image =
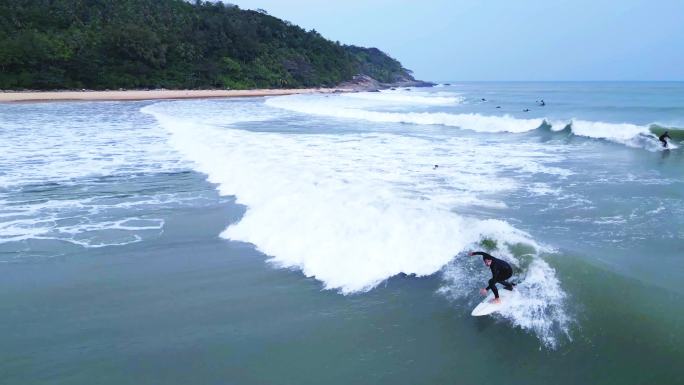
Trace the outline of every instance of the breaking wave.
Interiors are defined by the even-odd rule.
[[[457,114],[442,112],[393,112],[366,110],[359,107],[351,107],[347,104],[340,103],[336,100],[330,101],[303,97],[298,95],[291,97],[281,97],[267,99],[266,104],[273,107],[306,114],[327,116],[339,118],[360,119],[373,122],[406,123],[422,125],[443,125],[483,132],[510,132],[517,133],[533,130],[542,125],[545,119],[519,119],[508,116],[485,116],[474,113]]]
[[[426,276],[445,271],[466,271],[469,266],[455,264],[454,256],[477,246],[483,238],[493,239],[502,245],[526,244],[537,250],[545,250],[531,236],[502,220],[478,218],[457,213],[461,207],[506,205],[493,195],[522,188],[515,180],[502,174],[547,172],[555,175],[564,171],[541,164],[549,157],[528,150],[523,144],[502,149],[507,156],[492,156],[492,149],[479,149],[467,140],[460,138],[434,140],[382,133],[350,134],[293,134],[274,132],[255,132],[203,123],[203,117],[182,118],[181,104],[163,102],[143,108],[142,112],[150,114],[169,132],[171,145],[214,183],[222,195],[232,195],[247,208],[244,217],[224,230],[221,237],[251,243],[270,258],[270,262],[279,267],[300,269],[306,276],[317,278],[325,288],[348,294],[368,291],[390,277],[400,274]],[[533,272],[521,284],[523,296],[530,299],[527,309],[507,316],[513,324],[533,332],[547,345],[553,345],[556,332],[552,325],[561,323],[563,293],[552,269],[544,271],[548,280],[538,280]],[[475,151],[487,151],[488,159],[467,169],[458,166],[470,163]],[[558,301],[547,301],[553,312],[534,310],[547,296],[554,296]],[[453,289],[463,294],[475,292],[478,286],[474,284]],[[231,115],[233,120],[242,120],[229,109],[213,113]],[[537,256],[531,266],[548,266]],[[440,162],[440,170],[431,170],[434,161]],[[444,146],[454,148],[453,152],[442,152]]]
[[[377,110],[378,105],[346,103],[335,97],[325,98],[308,95],[294,95],[267,99],[266,104],[273,107],[304,114],[334,117],[334,118],[357,119],[381,123],[404,123],[420,125],[440,125],[482,132],[494,133],[498,132],[519,133],[527,132],[546,127],[554,132],[570,130],[573,135],[596,139],[602,139],[632,147],[646,149],[650,151],[660,151],[662,147],[655,134],[666,130],[658,125],[637,125],[629,123],[613,123],[575,119],[563,121],[544,118],[519,118],[508,115],[484,115],[476,113],[420,112],[398,112]],[[403,93],[395,95],[409,101],[440,99],[440,97],[414,96]],[[676,141],[684,140],[684,130],[670,129],[670,136]],[[372,99],[373,93],[345,95],[345,99],[353,98]],[[381,93],[377,95],[377,100],[384,100],[386,94]],[[670,148],[678,148],[678,144],[672,143]]]

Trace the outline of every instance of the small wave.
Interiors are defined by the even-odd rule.
[[[397,91],[382,91],[380,92],[370,92],[350,93],[342,94],[342,96],[346,98],[361,99],[375,102],[386,103],[395,103],[417,105],[454,105],[463,102],[464,98],[453,94],[445,95],[447,93],[440,93],[440,95],[434,95],[430,93],[424,93]]]
[[[266,104],[273,107],[306,114],[327,116],[339,118],[357,119],[377,122],[400,123],[406,123],[422,125],[440,125],[456,127],[482,132],[506,132],[517,133],[530,131],[540,127],[545,119],[518,119],[507,115],[501,116],[486,116],[474,113],[457,114],[441,112],[390,112],[372,111],[359,108],[349,108],[337,103],[330,103],[296,95],[267,99]]]
[[[636,148],[641,148],[651,151],[659,151],[663,149],[655,134],[668,130],[674,142],[684,140],[684,129],[668,128],[656,125],[639,125],[628,123],[613,123],[575,119],[565,121],[542,118],[516,118],[509,115],[483,115],[475,113],[419,112],[393,112],[369,110],[372,106],[348,104],[312,97],[308,95],[294,95],[268,99],[266,104],[273,107],[305,114],[326,116],[338,118],[355,119],[384,123],[404,123],[422,125],[441,125],[481,132],[499,132],[520,133],[534,130],[606,140]],[[671,142],[669,148],[676,149],[678,145]]]
[[[612,123],[596,121],[588,121],[576,119],[568,121],[546,121],[537,129],[540,133],[566,136],[570,135],[594,139],[600,139],[605,140],[635,148],[642,148],[651,151],[657,151],[664,150],[656,135],[661,134],[667,129],[661,128],[653,128],[659,126],[644,126],[627,123]],[[678,132],[676,128],[671,130],[670,135],[675,141],[684,134],[684,131]],[[668,148],[673,149],[679,148],[676,144],[670,143]]]
[[[671,137],[673,141],[680,142],[684,142],[684,129],[675,127],[668,127],[657,124],[652,124],[648,127],[650,132],[657,136],[661,135],[667,131],[669,136]]]

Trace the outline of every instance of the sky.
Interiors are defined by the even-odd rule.
[[[308,30],[315,29],[328,39],[346,44],[377,47],[397,59],[419,79],[436,81],[459,80],[512,80],[516,81],[557,80],[684,80],[684,0],[425,0],[421,1],[389,0],[226,0],[247,10],[261,8],[272,15],[298,25]]]

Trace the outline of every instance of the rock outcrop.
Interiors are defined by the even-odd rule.
[[[340,83],[337,88],[348,89],[352,89],[358,91],[375,91],[392,88],[401,87],[427,87],[434,86],[434,83],[416,80],[409,76],[409,77],[398,78],[395,82],[389,83],[383,83],[367,75],[361,74],[354,76],[352,80]]]

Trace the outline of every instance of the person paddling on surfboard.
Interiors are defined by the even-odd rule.
[[[488,282],[488,287],[480,289],[481,295],[487,295],[487,291],[491,289],[495,297],[493,301],[495,303],[500,303],[499,294],[495,283],[500,283],[508,290],[513,290],[514,283],[512,284],[507,281],[512,275],[512,267],[506,262],[500,259],[496,258],[485,252],[470,252],[470,256],[478,255],[482,256],[484,262],[490,269],[492,273],[492,277]]]

